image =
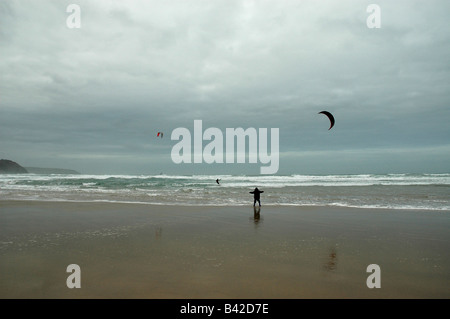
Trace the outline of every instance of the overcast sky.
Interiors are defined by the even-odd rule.
[[[258,174],[261,164],[173,164],[170,151],[177,142],[169,138],[176,127],[187,127],[193,134],[193,120],[200,119],[205,128],[280,128],[280,174],[409,173],[450,172],[450,31],[449,24],[450,0],[333,1],[317,0],[277,1],[212,0],[60,1],[21,1],[1,0],[0,5],[0,157],[13,160],[24,166],[68,168],[84,173],[175,174]],[[72,3],[78,4],[81,10],[81,28],[68,28],[66,7]],[[370,3],[377,3],[381,10],[381,28],[368,28],[366,21],[370,14],[366,10]],[[328,119],[317,112],[325,110],[332,112],[337,121],[330,131]],[[163,140],[156,137],[157,131],[165,132]]]

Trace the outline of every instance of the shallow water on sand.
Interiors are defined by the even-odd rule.
[[[251,207],[180,207],[119,204],[1,202],[0,219],[0,298],[448,298],[450,260],[448,256],[450,219],[447,214],[440,212],[307,207],[262,207],[258,215]],[[381,289],[369,289],[365,282],[369,274],[365,271],[369,264],[378,264],[381,269]],[[81,289],[68,289],[66,266],[77,263],[81,269]]]

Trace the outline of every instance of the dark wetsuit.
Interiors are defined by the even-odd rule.
[[[260,194],[264,192],[265,191],[261,191],[257,188],[255,188],[255,190],[251,192],[248,193],[254,194],[254,207],[256,203],[257,200],[259,204],[260,207],[261,205],[260,198]]]

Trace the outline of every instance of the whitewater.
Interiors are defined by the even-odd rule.
[[[170,175],[100,175],[20,174],[0,175],[0,199],[5,200],[71,201],[90,202],[117,202],[161,205],[214,206],[232,206],[253,205],[251,191],[256,187],[264,191],[261,198],[262,204],[268,206],[335,206],[365,208],[410,209],[439,210],[445,211],[450,210],[450,173],[442,174],[368,174],[346,175],[291,175],[285,176],[273,175],[244,176],[224,175],[216,176],[208,175],[178,176]],[[216,184],[216,179],[220,179],[220,184]]]

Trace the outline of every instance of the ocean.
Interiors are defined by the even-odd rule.
[[[244,176],[233,176],[229,175],[215,176],[206,175],[186,176],[154,175],[86,175],[32,174],[0,175],[0,199],[6,200],[64,201],[95,202],[117,202],[162,205],[199,206],[230,206],[253,205],[253,195],[249,193],[256,187],[265,192],[261,195],[262,206],[334,206],[364,208],[409,209],[438,210],[445,211],[450,210],[450,174],[384,174],[334,175]],[[215,183],[218,177],[221,184]]]

